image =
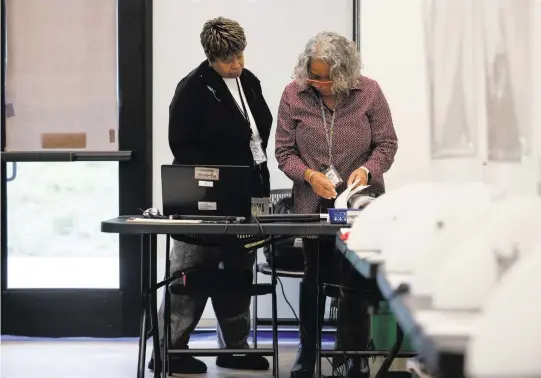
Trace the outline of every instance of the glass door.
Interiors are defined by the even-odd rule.
[[[139,237],[101,233],[100,222],[122,214],[135,214],[138,208],[150,207],[152,202],[151,81],[151,3],[147,0],[108,0],[96,2],[61,0],[46,2],[38,0],[1,0],[2,30],[1,208],[1,234],[2,334],[35,337],[117,337],[138,335],[140,317],[141,263]]]

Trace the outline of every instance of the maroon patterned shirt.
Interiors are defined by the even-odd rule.
[[[335,118],[332,154],[332,164],[345,182],[337,188],[338,194],[345,189],[349,176],[354,170],[363,166],[370,172],[371,178],[369,191],[377,195],[384,192],[383,174],[391,168],[397,149],[397,138],[393,125],[389,106],[381,89],[376,81],[363,76],[356,87],[337,105]],[[304,172],[309,168],[320,171],[328,167],[329,151],[319,100],[312,88],[304,88],[296,82],[291,82],[284,90],[279,107],[275,142],[276,146],[275,154],[280,168],[294,183],[294,193],[295,213],[318,213],[323,200],[316,195],[309,184],[304,181]],[[332,112],[326,108],[327,129],[329,129]]]

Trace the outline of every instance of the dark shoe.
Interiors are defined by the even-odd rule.
[[[267,359],[262,356],[251,355],[239,356],[229,356],[223,355],[216,358],[216,365],[220,367],[238,370],[268,370],[270,365]]]
[[[191,356],[183,356],[179,357],[175,356],[169,358],[170,365],[169,374],[203,374],[207,372],[207,367],[205,363]],[[152,357],[148,364],[148,370],[154,371],[155,367],[153,358]],[[161,373],[161,363],[155,368]]]
[[[370,378],[370,372],[348,372],[347,376],[345,377],[350,378]]]
[[[315,344],[313,348],[304,348],[304,350],[302,346],[299,346],[295,362],[292,368],[290,378],[312,378],[314,374],[315,367],[316,353]]]
[[[309,371],[299,370],[297,371],[292,371],[290,377],[291,378],[313,378],[314,374],[314,371],[308,372]]]
[[[357,356],[355,357],[348,357],[340,359],[336,357],[333,358],[333,376],[336,376],[350,378],[370,378],[370,371],[369,367],[368,362],[365,358],[360,358]]]

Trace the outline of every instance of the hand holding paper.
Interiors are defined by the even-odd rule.
[[[335,202],[334,207],[338,209],[344,209],[348,208],[348,202],[352,195],[353,195],[369,187],[369,185],[360,185],[360,180],[358,179],[349,184],[345,191],[336,198]]]
[[[367,185],[368,181],[368,175],[366,170],[362,168],[358,168],[352,172],[348,180],[348,187],[354,183],[356,181],[359,183],[356,185]]]

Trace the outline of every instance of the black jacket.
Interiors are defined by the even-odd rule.
[[[270,197],[270,177],[267,163],[255,166],[250,148],[251,130],[249,124],[239,110],[222,77],[205,61],[179,82],[170,106],[169,133],[169,144],[175,159],[173,164],[198,165],[241,165],[253,167],[252,197]],[[245,68],[240,77],[244,93],[262,140],[265,154],[269,138],[273,119],[262,93],[260,82],[256,76]]]

